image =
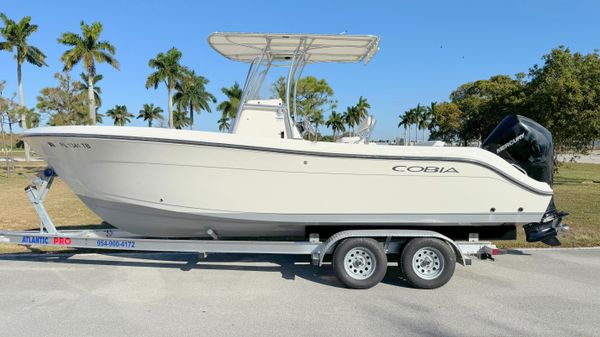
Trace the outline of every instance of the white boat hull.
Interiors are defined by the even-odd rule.
[[[306,226],[349,225],[463,225],[468,226],[539,222],[552,197],[552,191],[548,185],[529,178],[496,155],[477,148],[411,147],[313,143],[300,140],[247,138],[241,135],[160,129],[125,127],[53,127],[32,129],[26,133],[25,139],[92,211],[109,223],[127,232],[158,237],[204,237],[209,229],[224,237],[273,236],[304,236]]]

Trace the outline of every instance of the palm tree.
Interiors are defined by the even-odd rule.
[[[0,13],[0,17],[4,23],[4,27],[0,29],[0,32],[5,41],[0,41],[0,50],[4,50],[10,52],[16,51],[15,59],[17,60],[17,74],[20,107],[25,107],[25,102],[23,93],[22,72],[22,65],[25,61],[39,67],[48,65],[45,62],[46,55],[38,48],[27,43],[27,38],[38,29],[38,25],[30,24],[31,17],[27,16],[23,17],[18,23],[8,18],[4,13]],[[26,130],[28,126],[26,122],[28,120],[23,113],[20,118],[22,130]],[[30,160],[29,144],[25,143],[25,151],[26,161]]]
[[[226,114],[223,114],[221,118],[218,121],[218,123],[219,131],[224,132],[224,131],[230,129],[229,118],[224,115]]]
[[[120,126],[124,126],[126,124],[130,122],[133,115],[127,111],[127,107],[124,105],[115,105],[115,107],[111,109],[107,110],[107,116],[111,117],[114,121],[114,125]]]
[[[420,126],[423,130],[422,140],[425,141],[425,134],[426,130],[431,128],[433,119],[435,116],[435,114],[437,102],[431,102],[429,107],[426,107],[423,113],[422,117],[420,121]]]
[[[208,80],[202,76],[197,76],[193,70],[185,70],[181,79],[178,80],[175,87],[176,92],[174,96],[174,101],[180,110],[184,110],[189,107],[190,124],[189,125],[191,130],[194,122],[194,108],[198,113],[202,110],[209,112],[211,112],[209,101],[216,103],[216,98],[210,93],[206,91],[205,87],[208,82]]]
[[[150,68],[157,70],[149,75],[146,82],[146,88],[154,87],[155,90],[161,82],[167,87],[168,99],[169,128],[174,128],[173,103],[172,93],[178,80],[181,78],[185,68],[179,64],[182,54],[179,50],[174,47],[163,53],[159,53],[156,58],[150,59],[148,64]]]
[[[355,106],[348,106],[342,117],[345,123],[348,125],[349,129],[351,128],[353,130],[352,135],[354,135],[354,127],[356,124],[356,115],[357,115]]]
[[[359,100],[356,106],[355,105],[356,115],[356,122],[357,126],[360,122],[360,120],[369,115],[369,111],[367,110],[371,108],[371,107],[369,103],[368,104],[367,99],[362,96],[360,96]]]
[[[417,123],[418,117],[415,108],[412,108],[405,112],[404,117],[407,121],[408,129],[408,142],[409,146],[412,141],[411,130],[412,125]]]
[[[100,95],[102,92],[101,88],[96,83],[103,79],[103,75],[99,74],[94,76],[92,80],[92,89],[94,97],[95,103],[97,101],[96,112],[102,104]],[[79,86],[79,91],[80,91],[79,95],[84,98],[88,95],[89,91],[89,79],[87,74],[82,72],[80,75],[82,82],[77,82]]]
[[[227,100],[223,101],[217,106],[217,110],[222,112],[223,116],[230,120],[234,120],[239,106],[242,94],[242,90],[237,82],[235,82],[234,85],[228,88],[225,87],[221,88],[221,92],[227,97]]]
[[[416,127],[415,132],[415,143],[419,142],[418,141],[418,132],[422,127],[422,120],[424,119],[425,111],[426,113],[426,108],[419,103],[415,109],[414,110],[414,117],[412,122],[414,123]]]
[[[323,113],[318,110],[314,112],[310,118],[311,123],[314,124],[315,128],[315,141],[318,141],[319,130],[319,126],[324,124],[325,123]]]
[[[148,122],[148,127],[152,127],[152,122],[155,120],[163,120],[162,114],[163,110],[159,107],[155,107],[154,104],[144,104],[142,109],[140,110],[138,116],[135,118],[138,119],[143,118],[143,120]]]
[[[326,126],[331,128],[333,132],[333,137],[335,141],[336,137],[336,136],[338,132],[342,132],[342,134],[345,130],[345,122],[344,115],[338,113],[334,111],[333,111],[326,122],[325,123]]]
[[[190,125],[190,118],[187,116],[186,111],[175,110],[173,114],[173,123],[175,128],[177,129],[181,129],[185,127]]]
[[[410,109],[409,111],[405,111],[404,114],[399,116],[400,117],[400,121],[398,125],[399,129],[402,125],[404,128],[404,145],[408,145],[409,142],[407,133],[408,129],[410,126],[410,115],[409,117]]]
[[[94,22],[90,25],[86,25],[83,20],[80,23],[82,34],[80,35],[70,32],[64,33],[58,40],[59,43],[73,47],[62,54],[61,60],[64,64],[64,70],[69,71],[78,63],[82,61],[84,67],[87,71],[88,109],[88,118],[90,124],[96,124],[96,107],[97,105],[94,93],[94,81],[96,74],[96,63],[106,63],[119,70],[119,63],[114,57],[116,51],[114,46],[107,41],[99,40],[103,27],[100,22]]]

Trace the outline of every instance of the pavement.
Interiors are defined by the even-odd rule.
[[[336,280],[330,265],[319,268],[311,266],[305,256],[241,255],[213,254],[203,261],[193,254],[148,254],[0,255],[0,336],[238,336],[417,336],[600,336],[600,249],[560,249],[556,250],[513,250],[493,261],[476,261],[469,267],[457,266],[453,280],[437,290],[412,289],[400,277],[396,263],[390,263],[387,275],[382,284],[367,290],[344,289]]]

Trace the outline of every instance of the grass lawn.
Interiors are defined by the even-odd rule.
[[[570,213],[565,222],[571,226],[571,233],[561,239],[564,247],[593,246],[600,246],[600,164],[564,164],[555,177],[556,206],[560,209]],[[22,230],[39,228],[39,221],[24,192],[23,188],[29,184],[33,175],[41,171],[46,165],[42,162],[32,162],[28,163],[18,162],[16,166],[16,173],[7,178],[4,170],[0,170],[0,230]],[[61,180],[57,178],[45,203],[48,212],[59,229],[83,224],[86,227],[99,225],[102,221],[84,205],[79,200]],[[500,241],[495,243],[500,247],[547,247],[543,244],[530,244],[525,241],[522,228],[518,228],[518,239],[514,241]],[[7,253],[26,252],[30,249],[21,246],[2,244],[0,248],[0,253]],[[53,249],[44,247],[44,251]],[[4,163],[0,163],[2,169]]]
[[[4,162],[0,162],[0,230],[26,230],[39,228],[39,219],[33,209],[24,191],[25,187],[30,184],[34,175],[43,170],[47,165],[43,162],[16,162],[16,172],[11,174],[9,178],[6,177]],[[54,182],[44,205],[58,228],[86,224],[100,224],[101,220],[85,206],[58,177]],[[1,244],[0,253],[29,252],[28,248],[22,246]],[[42,247],[43,251],[53,250],[49,247]]]
[[[579,247],[600,246],[600,164],[569,163],[561,166],[554,179],[555,203],[558,209],[571,214],[562,221],[570,225],[571,231],[560,239],[563,247]],[[548,247],[542,243],[531,244],[526,242],[523,230],[519,228],[517,241],[496,242],[499,247]]]
[[[13,148],[12,151],[13,154],[24,154],[24,149],[20,148]],[[10,149],[6,148],[7,151]],[[1,151],[1,147],[0,145],[0,149]],[[30,152],[33,153],[33,151]]]

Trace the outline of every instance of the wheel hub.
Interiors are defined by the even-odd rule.
[[[421,262],[420,265],[424,268],[428,268],[433,262],[432,258],[429,256],[425,256]]]
[[[418,276],[424,279],[428,279],[429,280],[437,278],[442,272],[444,268],[445,263],[444,258],[441,252],[435,248],[431,247],[426,247],[420,249],[414,254],[412,264],[413,269]]]
[[[369,249],[361,247],[356,248],[352,249],[345,255],[344,261],[344,265],[346,273],[351,277],[358,280],[363,280],[368,278],[374,273],[375,269],[375,260],[374,255]]]
[[[352,263],[355,268],[359,268],[367,264],[364,257],[360,256],[359,256],[355,258]]]

